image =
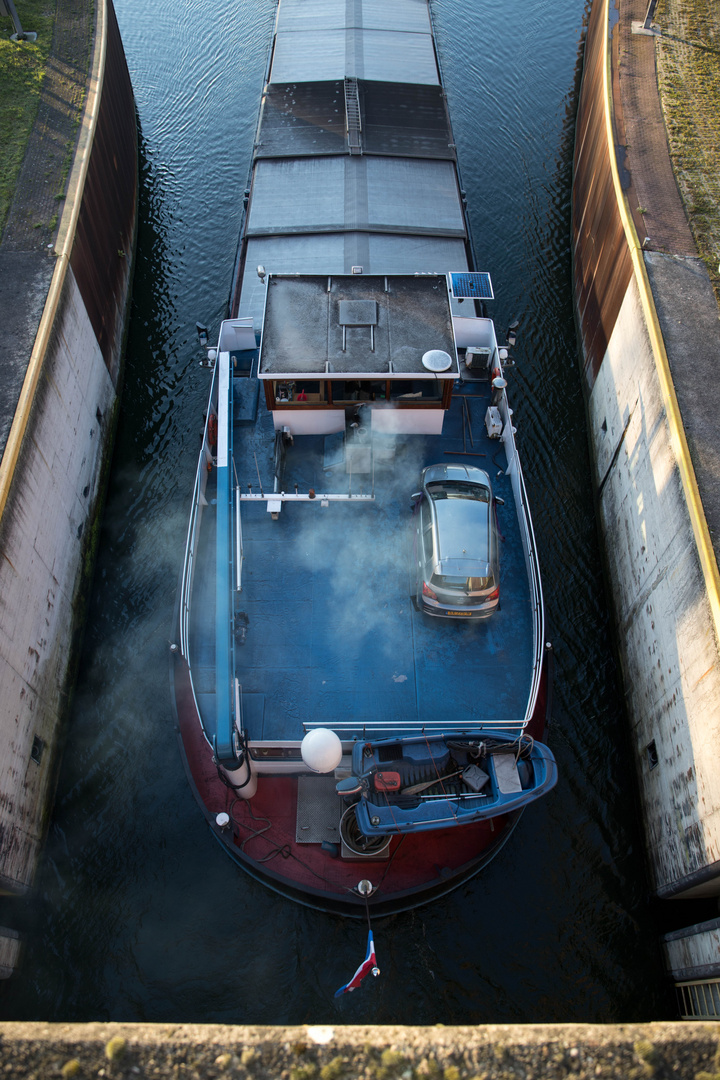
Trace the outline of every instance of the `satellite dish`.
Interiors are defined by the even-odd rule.
[[[450,355],[444,351],[440,350],[430,350],[423,355],[422,360],[423,366],[428,370],[434,372],[441,372],[446,371],[451,367],[452,363]]]

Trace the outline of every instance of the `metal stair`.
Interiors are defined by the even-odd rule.
[[[358,83],[356,78],[345,78],[344,82],[346,117],[346,126],[349,154],[358,155],[362,153],[360,108],[359,101]]]

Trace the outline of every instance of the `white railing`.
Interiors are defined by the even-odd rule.
[[[240,503],[240,487],[237,483],[235,487],[236,509],[236,534],[235,538],[236,542],[236,592],[242,592],[242,567],[244,559],[244,550],[243,546]]]
[[[196,695],[189,652],[189,624],[195,564],[195,555],[202,515],[202,509],[207,481],[207,466],[212,460],[208,431],[211,416],[214,415],[213,405],[216,381],[213,373],[208,409],[194,485],[190,518],[188,528],[181,583],[179,623],[180,635],[180,651],[188,666],[188,671],[197,717],[201,717],[200,711]]]
[[[242,592],[242,567],[244,560],[244,550],[242,534],[241,513],[240,503],[241,501],[241,489],[238,477],[235,461],[233,456],[232,462],[235,481],[235,559],[236,585],[236,592]]]
[[[380,720],[363,722],[336,720],[332,722],[332,729],[338,733],[356,733],[362,731],[368,734],[388,733],[390,737],[416,735],[423,733],[447,733],[451,732],[476,733],[491,730],[506,733],[521,734],[525,729],[527,721],[522,719],[499,719],[495,720],[475,719],[453,722],[446,719],[435,721],[384,721]],[[323,728],[329,726],[327,721],[303,721],[303,730],[308,731],[314,728]]]
[[[325,493],[292,493],[279,492],[275,493],[239,493],[238,498],[243,501],[266,502],[293,502],[314,501],[322,504],[323,501],[342,501],[358,503],[362,501],[371,502],[375,500],[375,496],[371,494]]]
[[[180,618],[180,649],[183,656],[188,660],[189,612],[193,578],[195,549],[200,520],[199,509],[202,468],[200,463],[197,470],[193,494],[191,512],[187,536],[181,585]],[[203,450],[201,454],[201,464],[205,447],[203,443]]]
[[[213,461],[208,434],[211,418],[214,414],[214,403],[216,396],[216,367],[213,373],[202,443],[197,466],[190,519],[188,529],[181,585],[180,622],[180,651],[189,664],[188,641],[189,616],[194,570],[194,557],[201,517],[201,505],[207,481],[207,465]]]
[[[720,979],[706,979],[675,983],[679,1011],[681,1019],[690,1020],[720,1020]]]
[[[539,563],[534,533],[522,468],[515,442],[511,411],[505,393],[500,407],[503,423],[502,439],[508,462],[506,473],[510,475],[528,576],[533,625],[533,664],[530,688],[523,726],[525,728],[532,718],[536,704],[541,681],[544,652],[544,608]]]

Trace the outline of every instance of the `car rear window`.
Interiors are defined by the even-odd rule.
[[[470,499],[481,502],[490,503],[490,492],[488,488],[480,484],[462,481],[445,481],[443,482],[434,482],[427,485],[427,491],[433,500],[454,499]]]
[[[492,575],[483,577],[463,577],[433,574],[432,584],[441,589],[460,590],[464,592],[478,592],[492,588],[494,584],[494,580]]]

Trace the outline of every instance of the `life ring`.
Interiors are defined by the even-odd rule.
[[[217,448],[218,433],[218,423],[216,413],[211,413],[208,420],[207,433],[208,443],[212,452]]]

